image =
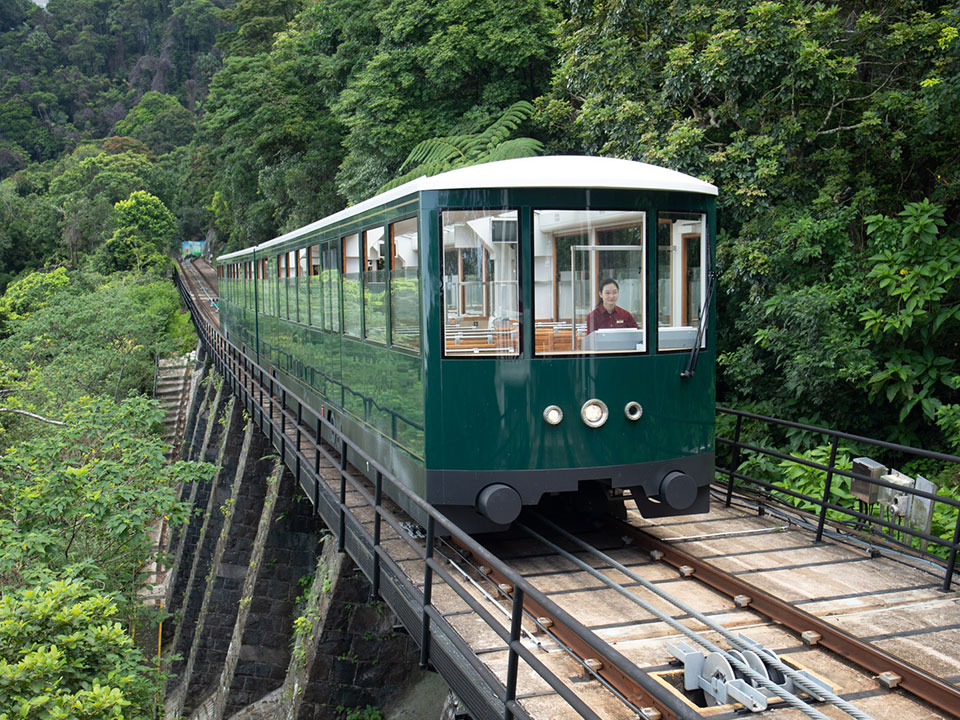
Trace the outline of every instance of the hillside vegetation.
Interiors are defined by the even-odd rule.
[[[129,718],[151,717],[159,676],[145,673],[129,636],[147,545],[143,527],[160,514],[176,522],[184,511],[173,490],[177,483],[210,476],[206,465],[163,465],[156,405],[147,399],[155,356],[191,342],[165,272],[179,240],[209,240],[216,253],[256,244],[365,198],[402,175],[530,152],[600,154],[652,162],[701,177],[719,186],[718,293],[720,311],[718,397],[722,403],[940,450],[960,452],[960,2],[825,2],[725,0],[51,0],[44,9],[24,0],[0,0],[0,717]]]

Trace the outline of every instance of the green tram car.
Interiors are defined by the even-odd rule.
[[[631,161],[592,157],[551,156],[489,163],[414,180],[274,240],[218,258],[221,325],[228,338],[276,374],[279,380],[427,501],[470,532],[503,529],[526,507],[558,494],[571,493],[580,507],[619,498],[628,487],[641,512],[648,517],[706,512],[714,470],[715,332],[712,272],[716,231],[715,186],[675,171]]]

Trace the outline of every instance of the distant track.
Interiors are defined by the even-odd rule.
[[[177,260],[179,272],[190,293],[194,298],[198,309],[206,316],[209,321],[219,328],[218,302],[219,298],[216,270],[204,258],[197,258],[190,260]]]

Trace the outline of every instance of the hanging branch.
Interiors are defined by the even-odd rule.
[[[50,424],[60,426],[65,426],[67,423],[46,418],[41,416],[24,410],[11,408],[0,408],[0,413],[6,412],[18,414],[30,417],[37,420]]]

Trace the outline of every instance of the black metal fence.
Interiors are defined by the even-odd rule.
[[[949,591],[953,582],[960,540],[960,500],[941,494],[865,475],[838,465],[838,454],[844,442],[858,452],[875,452],[892,467],[894,463],[906,464],[911,459],[924,458],[960,470],[960,457],[906,446],[833,430],[718,406],[718,421],[727,415],[735,420],[732,437],[717,435],[717,446],[730,448],[725,468],[718,457],[717,472],[727,477],[726,506],[730,505],[734,487],[751,492],[762,504],[777,502],[786,503],[803,512],[808,512],[816,523],[816,540],[821,542],[827,521],[841,525],[847,530],[921,556],[944,568],[942,591]],[[838,478],[848,478],[866,488],[887,489],[889,496],[909,498],[900,507],[909,507],[910,503],[928,501],[931,517],[938,507],[941,516],[953,519],[952,536],[933,535],[928,528],[912,526],[902,515],[893,515],[888,505],[856,499],[855,506],[846,487],[838,488]],[[829,451],[826,463],[744,441],[744,437],[784,435],[796,431],[822,437]],[[796,464],[822,474],[823,481],[817,494],[810,494],[784,481],[782,471]],[[747,474],[759,458],[777,462],[781,471],[778,478],[769,473],[764,477]]]
[[[374,591],[387,602],[413,637],[419,639],[421,666],[433,665],[476,718],[530,718],[517,694],[518,669],[521,660],[548,684],[581,718],[599,720],[599,716],[521,640],[524,597],[529,596],[557,622],[571,629],[592,649],[647,692],[654,705],[682,720],[694,720],[700,715],[601,639],[401,483],[391,472],[344,435],[333,423],[284,388],[270,372],[228,340],[201,315],[178,275],[176,283],[193,317],[201,342],[219,373],[272,444],[313,503],[315,510],[338,539],[338,548],[348,554],[370,581]],[[497,618],[451,574],[445,562],[434,557],[434,538],[442,532],[452,537],[470,552],[472,560],[493,569],[513,585],[509,621]],[[442,581],[500,638],[508,655],[506,677],[502,681],[471,649],[432,600],[434,588]],[[383,503],[384,493],[404,498],[426,517],[426,544],[417,542]],[[408,558],[392,557],[381,540],[385,523],[422,561],[422,579],[413,580],[399,564]],[[359,521],[356,507],[347,507],[348,489],[363,499],[367,512],[373,511],[372,530]],[[372,487],[349,466],[348,457],[368,463],[375,477]],[[338,469],[339,485],[336,493],[321,475],[321,467]],[[322,428],[323,436],[335,438],[332,444],[319,439],[314,428]]]

